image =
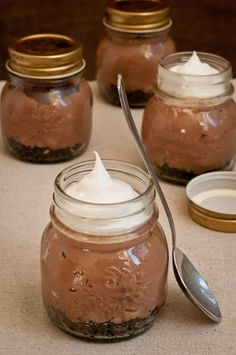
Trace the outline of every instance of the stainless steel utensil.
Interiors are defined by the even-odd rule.
[[[153,180],[157,192],[163,205],[166,214],[168,219],[172,237],[172,259],[174,274],[179,285],[184,293],[194,305],[195,305],[205,314],[211,319],[216,322],[221,322],[221,313],[215,297],[205,281],[187,257],[176,245],[176,231],[174,221],[169,207],[156,175],[152,164],[148,157],[139,135],[132,116],[128,102],[123,78],[121,74],[118,74],[117,88],[122,109],[131,132],[139,149],[141,155],[148,171]]]

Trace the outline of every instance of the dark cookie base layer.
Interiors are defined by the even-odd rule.
[[[128,321],[124,321],[118,324],[111,321],[106,322],[102,323],[97,323],[93,321],[89,321],[73,322],[67,318],[61,310],[49,305],[45,303],[46,310],[49,316],[56,325],[60,328],[74,336],[88,341],[111,342],[119,341],[131,338],[138,335],[142,333],[148,329],[152,326],[155,319],[160,311],[161,307],[156,307],[148,317],[142,319],[140,318],[132,319]]]
[[[183,185],[185,185],[192,179],[201,174],[197,174],[191,171],[189,172],[184,170],[180,170],[172,167],[169,167],[167,163],[161,166],[154,164],[154,167],[156,172],[159,177],[172,183]],[[235,162],[231,161],[226,163],[224,167],[217,169],[213,170],[216,171],[228,171],[232,170],[234,163]],[[214,172],[212,171],[206,171],[203,173]]]
[[[77,144],[72,147],[67,147],[54,150],[47,147],[32,147],[24,145],[12,138],[5,138],[5,141],[8,148],[13,155],[20,159],[28,162],[39,163],[49,163],[60,162],[68,160],[73,158],[78,155],[82,153],[86,146],[83,144]]]
[[[147,102],[153,94],[152,93],[148,93],[141,90],[136,90],[134,91],[126,91],[126,92],[130,107],[137,108],[144,108]],[[116,85],[110,84],[112,85],[107,85],[99,84],[99,88],[104,99],[110,103],[117,106],[120,106],[120,102]]]

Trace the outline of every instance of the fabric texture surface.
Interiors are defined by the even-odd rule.
[[[178,245],[186,254],[207,281],[218,300],[223,318],[220,324],[213,323],[198,311],[182,293],[174,278],[171,262],[169,269],[169,290],[166,305],[152,328],[140,336],[130,340],[112,344],[91,343],[79,340],[61,331],[49,320],[44,308],[41,297],[39,256],[41,235],[49,219],[49,209],[52,199],[53,185],[56,175],[65,167],[80,161],[94,158],[92,151],[96,150],[102,158],[106,158],[126,160],[143,167],[143,164],[120,108],[106,104],[101,98],[95,82],[91,82],[94,98],[93,131],[91,141],[85,153],[70,162],[48,165],[40,165],[25,163],[17,160],[8,153],[1,139],[0,144],[0,160],[1,164],[0,181],[0,214],[1,218],[0,243],[0,354],[9,355],[29,354],[58,355],[70,354],[77,355],[147,355],[156,354],[181,355],[190,354],[227,355],[236,354],[236,256],[236,233],[230,234],[211,231],[200,226],[191,219],[188,213],[185,188],[161,182],[165,194],[176,222]],[[160,208],[160,221],[165,231],[170,249],[171,241],[167,220],[158,198],[157,203]],[[132,110],[138,127],[140,129],[143,110]]]

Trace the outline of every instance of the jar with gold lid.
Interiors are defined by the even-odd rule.
[[[155,203],[155,192],[152,180],[143,170],[129,163],[115,160],[103,160],[106,170],[115,182],[121,182],[118,194],[122,194],[123,186],[128,184],[135,192],[135,196],[124,201],[110,203],[92,202],[86,202],[71,195],[71,191],[77,191],[79,182],[85,178],[80,186],[85,187],[87,177],[93,168],[94,161],[87,161],[67,167],[57,177],[55,181],[53,201],[50,213],[51,219],[42,236],[41,249],[41,269],[42,293],[45,306],[49,316],[58,327],[71,334],[90,340],[114,341],[132,337],[143,332],[152,326],[165,302],[167,291],[168,249],[164,233],[158,221],[158,209]],[[101,174],[99,178],[94,181],[91,188],[96,190],[94,194],[104,194],[105,185],[101,183],[101,191],[97,187]],[[109,191],[112,196],[115,192],[115,184]]]
[[[236,104],[233,96],[234,90],[231,80],[232,76],[231,64],[224,58],[211,53],[178,52],[170,55],[162,59],[158,65],[157,84],[155,94],[146,105],[144,112],[142,126],[142,138],[148,154],[155,166],[157,174],[164,179],[177,183],[184,184],[197,175],[208,172],[222,170],[233,170],[236,152]],[[193,70],[193,74],[174,71],[185,65],[185,70]],[[198,73],[200,67],[204,72]]]
[[[10,57],[6,65],[10,77],[3,90],[1,100],[1,125],[4,142],[11,153],[18,158],[29,162],[42,163],[48,163],[62,161],[72,158],[82,153],[88,144],[91,135],[92,115],[92,91],[83,76],[85,62],[82,56],[82,45],[71,37],[57,34],[37,34],[17,39],[9,46],[9,53]]]
[[[175,44],[168,34],[173,23],[169,17],[169,7],[157,0],[113,0],[107,5],[103,22],[106,30],[106,35],[100,42],[97,51],[97,72],[96,77],[99,88],[104,98],[109,102],[116,105],[120,105],[116,86],[117,76],[118,72],[123,75],[126,84],[128,100],[131,107],[143,107],[153,93],[153,89],[154,79],[158,62],[163,57],[175,51]]]

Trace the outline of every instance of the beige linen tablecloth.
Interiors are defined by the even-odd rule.
[[[166,306],[153,327],[141,336],[127,341],[109,344],[89,343],[76,339],[60,330],[49,320],[42,303],[40,284],[39,254],[41,234],[49,219],[48,212],[52,197],[54,178],[68,164],[93,158],[92,150],[97,150],[103,158],[123,159],[143,167],[142,162],[120,109],[104,103],[97,90],[96,82],[91,83],[94,95],[94,108],[93,131],[90,144],[86,152],[71,162],[49,165],[38,165],[21,162],[10,156],[0,140],[0,216],[1,220],[0,231],[0,354],[9,355],[15,354],[72,355],[137,355],[166,354],[171,355],[198,354],[225,355],[236,354],[236,234],[227,234],[208,230],[196,224],[188,215],[185,188],[163,183],[162,186],[173,213],[176,224],[179,247],[184,251],[206,279],[218,299],[223,318],[220,324],[213,323],[198,311],[183,295],[174,278],[171,263],[169,270],[169,292]],[[167,221],[160,206],[160,220],[166,232],[169,245],[171,241]],[[132,110],[139,129],[142,117],[142,110]]]

